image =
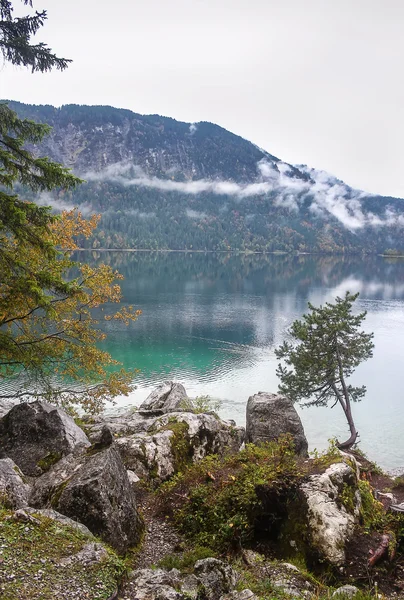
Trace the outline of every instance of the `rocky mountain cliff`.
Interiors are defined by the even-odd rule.
[[[370,195],[353,189],[329,174],[302,166],[289,165],[244,139],[216,125],[205,122],[189,124],[156,115],[140,115],[127,110],[109,107],[68,105],[58,109],[51,106],[34,106],[11,102],[11,107],[22,117],[48,123],[53,127],[52,133],[34,151],[65,164],[87,181],[74,192],[47,194],[35,198],[39,203],[52,205],[57,209],[79,206],[84,213],[99,212],[103,216],[96,236],[86,243],[93,247],[223,250],[338,252],[382,252],[388,249],[403,250],[404,202],[400,199]]]

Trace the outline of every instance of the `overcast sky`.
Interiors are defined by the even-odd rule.
[[[111,105],[146,114],[157,113],[188,122],[212,121],[246,138],[287,162],[302,163],[331,172],[349,184],[367,191],[404,197],[404,0],[141,0],[79,0],[34,0],[35,8],[48,10],[48,21],[36,38],[47,43],[58,55],[73,59],[71,66],[64,73],[35,74],[6,64],[0,71],[0,97],[29,103],[61,105],[70,103]]]

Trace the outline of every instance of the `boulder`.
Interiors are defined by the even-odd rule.
[[[88,567],[93,567],[96,565],[102,564],[108,558],[108,553],[105,547],[101,544],[96,542],[87,543],[80,551],[65,558],[60,559],[59,564],[64,567],[73,565],[78,563],[83,566]]]
[[[228,565],[222,561],[214,558],[206,558],[196,562],[194,566],[194,571],[196,576],[201,582],[204,588],[205,596],[207,600],[216,600],[221,596],[234,590],[238,580],[238,574]]]
[[[161,482],[166,480],[176,472],[173,450],[171,445],[174,434],[170,429],[153,435],[141,434],[117,439],[116,444],[126,467],[144,480],[153,480],[157,482]]]
[[[45,402],[36,401],[31,403],[23,403],[16,405],[4,416],[0,420],[0,458],[11,458],[20,468],[25,475],[38,476],[49,469],[51,465],[65,455],[73,452],[80,451],[89,446],[90,442],[84,432],[75,424],[74,420],[61,409]]]
[[[58,491],[53,495],[52,507],[59,512],[83,523],[95,535],[100,537],[120,553],[124,553],[139,542],[143,527],[142,521],[137,509],[128,476],[119,454],[116,448],[112,446],[89,457],[84,463],[73,475],[60,485]]]
[[[0,459],[0,505],[7,507],[5,508],[17,509],[27,506],[30,492],[30,487],[25,483],[23,474],[15,463],[10,458]]]
[[[317,554],[320,560],[325,561],[336,567],[342,566],[345,562],[345,546],[353,535],[355,526],[359,521],[361,502],[360,494],[357,485],[356,471],[347,463],[342,462],[330,465],[323,474],[311,475],[308,480],[299,487],[303,495],[303,504],[307,506],[306,522],[307,526],[308,541],[311,547]]]
[[[69,454],[56,463],[45,473],[34,480],[29,500],[29,505],[33,507],[42,508],[48,508],[56,506],[62,488],[67,482],[82,466],[86,460],[86,456],[77,456]]]
[[[165,381],[154,390],[151,393],[144,402],[140,405],[139,410],[140,414],[147,414],[151,413],[155,415],[159,415],[167,413],[191,408],[191,403],[182,384],[171,381]]]
[[[353,598],[361,591],[355,586],[347,584],[338,588],[332,595],[332,598],[335,598],[339,600],[345,600]]]
[[[139,569],[130,573],[130,580],[126,591],[130,594],[129,597],[138,600],[188,600],[189,596],[177,591],[181,586],[180,572],[174,569],[168,572],[161,569]]]
[[[125,465],[129,469],[135,472],[139,477],[157,482],[163,482],[179,471],[187,464],[198,461],[211,454],[222,455],[227,452],[237,452],[242,444],[244,436],[244,429],[229,424],[220,420],[211,414],[195,414],[191,412],[173,412],[145,420],[144,432],[116,438],[116,445],[120,452]]]
[[[282,434],[291,434],[294,441],[296,453],[302,456],[308,456],[308,444],[301,421],[291,401],[285,396],[263,392],[259,392],[248,399],[246,414],[246,442],[257,444],[261,442],[269,442],[276,441]]]

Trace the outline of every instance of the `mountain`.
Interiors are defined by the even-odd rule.
[[[157,115],[140,115],[127,110],[103,106],[68,105],[58,108],[9,102],[10,106],[22,117],[50,124],[53,128],[50,136],[32,150],[39,155],[45,155],[69,167],[87,182],[74,191],[26,197],[59,209],[77,206],[85,213],[96,212],[102,215],[96,236],[83,244],[92,247],[170,249],[335,252],[395,252],[403,250],[404,203],[402,199],[372,195],[354,189],[329,174],[302,165],[294,166],[286,163],[244,139],[212,123],[204,122],[190,124]]]

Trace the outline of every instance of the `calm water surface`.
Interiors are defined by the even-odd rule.
[[[109,322],[105,326],[108,333],[106,348],[128,368],[136,367],[141,370],[136,378],[137,389],[130,398],[118,399],[121,404],[140,403],[157,383],[169,378],[182,382],[190,396],[208,395],[222,401],[221,417],[235,419],[238,424],[245,424],[245,408],[248,397],[259,391],[277,392],[275,348],[285,339],[287,327],[305,312],[309,301],[316,305],[343,295],[347,291],[361,293],[356,309],[368,311],[364,328],[375,333],[375,356],[357,369],[352,381],[368,386],[366,398],[354,407],[354,416],[359,430],[361,448],[386,469],[404,467],[404,404],[403,400],[404,364],[402,353],[404,336],[404,261],[378,257],[364,258],[261,256],[137,253],[109,253],[94,254],[82,253],[79,259],[110,263],[126,277],[122,286],[125,302],[142,309],[142,317],[128,327]],[[333,410],[323,408],[299,409],[311,449],[327,447],[329,437],[343,438],[349,434],[342,414],[336,406]]]

